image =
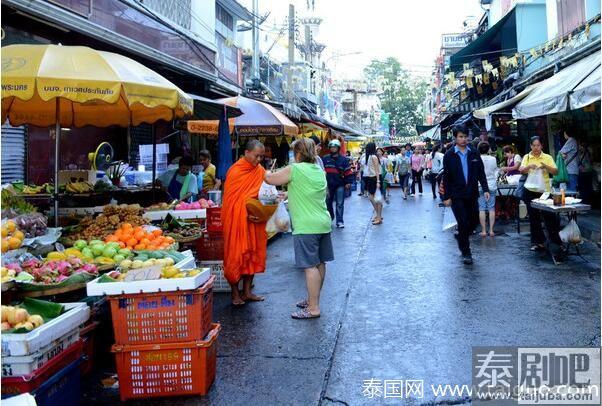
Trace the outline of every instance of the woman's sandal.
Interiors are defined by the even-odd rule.
[[[529,249],[532,251],[540,251],[545,249],[545,245],[541,244],[535,244]]]
[[[308,300],[306,299],[303,300],[296,303],[296,307],[303,309],[307,308],[309,305]]]
[[[308,319],[319,318],[320,314],[315,315],[311,313],[306,309],[295,312],[290,315],[294,319]]]

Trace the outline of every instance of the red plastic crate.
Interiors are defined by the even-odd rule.
[[[113,296],[109,297],[113,326],[116,343],[121,345],[130,344],[165,343],[201,340],[211,329],[214,277],[210,277],[208,281],[201,287],[195,290],[152,293],[128,294]]]
[[[211,233],[219,233],[223,231],[223,227],[221,219],[221,207],[206,208],[206,223],[207,231]]]
[[[195,395],[206,395],[215,379],[216,372],[217,338],[221,327],[219,323],[214,323],[210,332],[205,340],[165,344],[123,345],[114,345],[111,350],[115,354],[119,384],[120,396],[122,401],[137,398]]]
[[[80,329],[80,335],[83,345],[83,350],[84,358],[80,364],[81,374],[84,375],[88,375],[92,370],[94,366],[95,362],[96,353],[95,348],[95,344],[97,332],[97,328],[99,327],[100,323],[99,321],[95,321]]]
[[[224,241],[222,233],[216,234],[206,233],[196,241],[196,256],[199,261],[215,261],[224,259]]]
[[[1,392],[3,396],[8,395],[15,395],[34,391],[53,376],[66,367],[77,360],[82,356],[83,348],[83,344],[80,339],[64,351],[58,354],[43,366],[35,371],[30,375],[6,377],[2,377]]]

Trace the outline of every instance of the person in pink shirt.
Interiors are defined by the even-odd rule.
[[[422,181],[422,175],[424,168],[425,162],[425,158],[420,148],[416,148],[413,155],[411,157],[411,162],[412,178],[413,182],[411,188],[411,194],[415,195],[416,184],[418,186],[420,196],[423,192]]]

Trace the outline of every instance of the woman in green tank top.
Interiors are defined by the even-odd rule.
[[[325,263],[334,259],[330,234],[331,230],[331,218],[327,209],[326,200],[327,186],[325,173],[316,163],[315,145],[311,139],[303,138],[293,143],[293,150],[296,162],[275,173],[266,172],[265,182],[277,186],[288,185],[288,204],[293,231],[293,238],[296,266],[305,270],[308,298],[296,304],[301,310],[293,313],[292,317],[296,319],[306,319],[320,317],[319,297],[324,281],[326,269]]]

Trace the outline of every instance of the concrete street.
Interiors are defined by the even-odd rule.
[[[524,224],[522,233],[517,236],[514,224],[499,225],[500,234],[493,239],[474,236],[471,241],[475,258],[474,266],[462,266],[452,232],[441,232],[442,210],[428,193],[402,202],[399,189],[394,189],[391,204],[385,207],[383,226],[370,225],[371,209],[369,201],[355,195],[346,204],[346,229],[332,231],[337,260],[328,266],[319,319],[299,321],[290,318],[295,302],[305,296],[304,274],[293,267],[292,237],[282,236],[269,245],[268,273],[256,278],[256,293],[267,295],[267,301],[233,309],[228,294],[215,294],[214,319],[222,324],[216,382],[207,398],[171,399],[160,401],[146,400],[144,404],[228,405],[433,404],[470,402],[466,397],[435,397],[430,390],[430,384],[471,384],[471,346],[600,346],[600,248],[587,242],[581,248],[589,264],[574,256],[568,264],[555,267],[545,254],[529,252],[528,224]],[[370,379],[415,379],[424,381],[424,397],[405,399],[368,399],[362,395],[363,381]],[[98,389],[102,403],[117,402],[117,392]],[[101,400],[95,395],[89,396],[87,404]]]

